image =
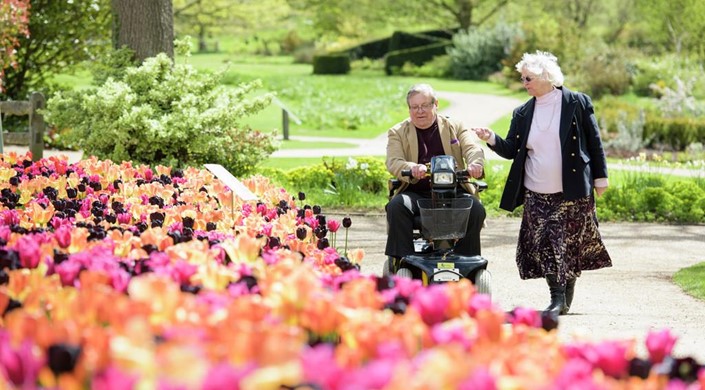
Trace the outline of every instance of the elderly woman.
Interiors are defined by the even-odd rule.
[[[521,73],[521,80],[531,99],[514,110],[507,138],[503,138],[487,128],[473,128],[480,139],[487,142],[488,146],[503,158],[513,160],[500,203],[500,208],[511,211],[523,203],[524,207],[517,248],[516,261],[521,279],[546,278],[552,301],[546,311],[556,315],[568,313],[573,297],[576,280],[584,270],[593,270],[611,266],[611,259],[601,239],[598,229],[593,192],[601,197],[608,185],[606,159],[590,96],[574,92],[563,86],[564,77],[555,57],[550,53],[538,51],[534,54],[525,53],[515,69]]]

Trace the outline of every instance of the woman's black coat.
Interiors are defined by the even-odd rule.
[[[562,86],[562,100],[560,128],[559,132],[562,158],[563,197],[567,200],[575,200],[589,195],[593,192],[594,178],[607,178],[607,164],[593,107],[590,97],[582,93],[573,92]],[[536,98],[532,98],[514,111],[506,140],[497,135],[495,145],[488,146],[502,157],[513,160],[500,203],[500,208],[510,211],[523,204],[525,188],[523,184],[524,180],[527,151],[526,145],[532,121]]]

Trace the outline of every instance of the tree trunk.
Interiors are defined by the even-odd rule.
[[[133,50],[137,59],[141,61],[163,52],[173,59],[174,55],[174,39],[173,12],[171,0],[112,0],[114,19],[113,39],[115,48],[126,46]]]

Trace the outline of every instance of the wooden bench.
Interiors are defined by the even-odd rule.
[[[45,108],[46,102],[44,95],[38,92],[33,92],[28,101],[0,101],[0,115],[29,116],[29,124],[27,132],[10,132],[0,131],[0,153],[4,153],[4,145],[27,145],[32,153],[32,157],[33,161],[37,161],[43,158],[44,150],[44,142],[43,138],[46,126],[43,115],[38,111]],[[2,130],[1,120],[3,116],[0,116],[0,130]]]

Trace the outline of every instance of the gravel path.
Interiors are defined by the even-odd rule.
[[[569,315],[560,317],[559,333],[564,340],[634,340],[639,356],[646,356],[644,339],[649,329],[670,328],[679,338],[674,351],[676,356],[692,356],[705,363],[705,303],[686,294],[670,280],[679,269],[705,261],[705,225],[684,226],[634,223],[601,223],[600,228],[606,246],[613,260],[613,268],[584,272],[577,284],[574,302]],[[549,304],[548,288],[543,280],[520,280],[515,262],[515,252],[520,219],[502,217],[490,220],[482,233],[483,256],[489,259],[492,276],[493,301],[505,311],[520,306],[542,309]],[[362,272],[380,275],[385,257],[383,253],[386,239],[386,223],[383,214],[352,216],[353,225],[350,229],[348,248],[363,248],[366,254],[362,267]],[[329,213],[329,218],[339,217]]]

